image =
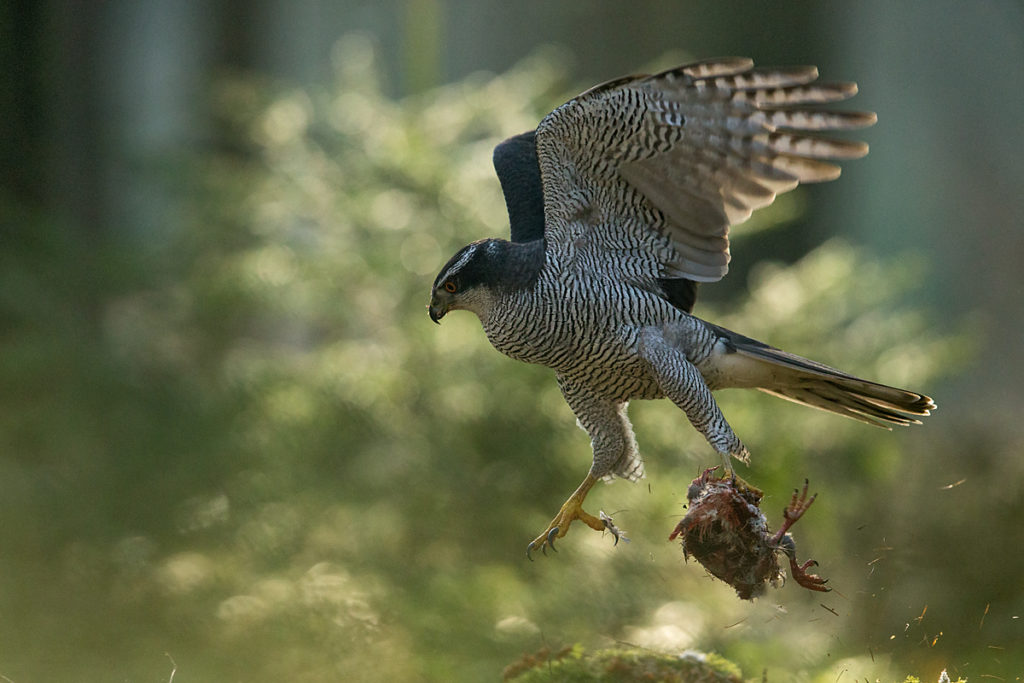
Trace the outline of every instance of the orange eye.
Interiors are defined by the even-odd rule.
[[[453,281],[447,281],[444,285],[445,290],[450,293],[454,293],[457,288]]]

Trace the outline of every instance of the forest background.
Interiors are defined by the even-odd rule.
[[[1024,10],[1014,2],[843,3],[398,1],[14,2],[0,9],[0,467],[0,678],[11,681],[494,680],[526,651],[627,643],[660,651],[713,650],[767,680],[937,679],[940,669],[973,679],[1019,680],[1024,670],[1024,563],[1020,520],[1024,512],[1023,278]],[[862,90],[850,106],[879,113],[867,159],[845,164],[841,181],[792,193],[736,231],[730,277],[702,290],[697,315],[854,373],[930,393],[941,407],[923,426],[888,433],[756,394],[722,393],[723,410],[754,453],[746,478],[763,489],[772,520],[805,476],[820,499],[795,530],[801,555],[818,559],[835,592],[813,595],[792,584],[748,604],[692,563],[666,537],[682,515],[688,481],[717,459],[671,404],[638,402],[631,409],[649,479],[596,488],[588,503],[615,515],[631,544],[575,528],[555,555],[527,563],[523,550],[586,470],[590,451],[548,372],[494,353],[471,315],[451,315],[436,329],[424,309],[433,275],[452,251],[475,238],[506,235],[507,219],[489,154],[500,139],[532,128],[547,111],[591,84],[626,73],[734,53],[766,65],[816,63],[825,80],[857,80]]]

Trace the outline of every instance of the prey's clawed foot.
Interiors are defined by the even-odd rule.
[[[810,574],[806,570],[819,564],[816,561],[810,560],[798,565],[794,557],[789,557],[791,573],[795,581],[801,586],[807,589],[822,592],[828,592],[832,590],[825,585],[828,580],[823,578],[816,574]]]
[[[823,592],[832,590],[826,586],[827,580],[815,574],[811,574],[806,570],[819,564],[814,560],[809,560],[801,564],[797,564],[795,543],[791,535],[786,533],[791,526],[802,517],[816,499],[817,493],[808,498],[808,482],[806,478],[802,490],[794,490],[790,501],[783,513],[784,521],[774,538],[777,548],[785,553],[789,560],[792,577],[798,584],[806,589]]]
[[[793,524],[800,519],[803,515],[810,507],[816,499],[817,494],[812,495],[808,500],[807,494],[809,482],[805,479],[802,491],[794,489],[790,502],[783,512],[784,520],[782,525],[775,536],[775,541],[779,542]]]

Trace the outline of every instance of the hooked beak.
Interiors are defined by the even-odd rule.
[[[437,297],[432,297],[430,304],[428,306],[428,312],[431,319],[435,324],[440,324],[440,319],[448,312],[448,308],[437,299]]]

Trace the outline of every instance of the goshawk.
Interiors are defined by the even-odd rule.
[[[873,113],[830,110],[820,105],[847,99],[856,93],[855,83],[818,83],[815,67],[755,69],[748,58],[726,58],[693,63],[656,74],[623,77],[590,89],[549,113],[535,130],[507,139],[494,150],[494,163],[508,208],[512,240],[486,239],[464,246],[444,265],[433,284],[428,313],[436,323],[450,310],[465,309],[477,314],[492,345],[512,358],[553,368],[565,399],[592,440],[593,462],[586,477],[527,550],[551,548],[577,518],[598,531],[607,523],[581,509],[585,497],[597,480],[618,477],[637,481],[645,472],[626,410],[629,400],[671,398],[731,469],[730,457],[746,462],[750,454],[721,413],[711,391],[730,387],[751,388],[883,427],[916,423],[936,405],[925,395],[867,381],[701,320],[691,314],[699,282],[714,282],[725,276],[730,258],[728,229],[798,184],[834,180],[841,171],[834,161],[863,157],[867,144],[820,136],[814,132],[862,128],[877,121]]]

